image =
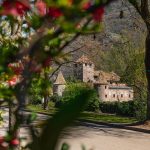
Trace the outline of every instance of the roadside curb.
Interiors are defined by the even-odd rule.
[[[140,132],[141,132],[145,133],[150,134],[150,130],[139,128],[134,127],[126,125],[127,124],[120,124],[110,123],[100,122],[88,120],[83,119],[79,119],[77,120],[84,124],[93,123],[91,124],[102,125],[108,126],[113,128],[117,128],[129,130]]]

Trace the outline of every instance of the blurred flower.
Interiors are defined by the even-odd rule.
[[[46,3],[41,0],[38,0],[35,4],[36,7],[38,11],[39,15],[43,16],[47,14],[46,13],[47,8]]]
[[[8,0],[4,0],[4,2],[2,4],[2,11],[1,9],[0,14],[5,15],[21,16],[23,16],[25,13],[27,11],[30,9],[29,0],[21,0],[23,1],[17,0],[12,1]]]
[[[8,64],[8,67],[12,69],[12,70],[16,75],[20,75],[23,71],[24,68],[22,63],[20,62],[16,62],[18,63],[12,63]]]
[[[15,86],[19,81],[19,77],[15,75],[15,76],[12,77],[7,81],[9,86]]]
[[[51,57],[48,57],[43,63],[43,67],[46,67],[50,66],[52,61]]]
[[[101,21],[104,13],[104,7],[100,7],[96,9],[93,13],[93,19],[97,22]]]
[[[18,139],[14,139],[10,141],[10,144],[13,146],[18,146],[20,142],[19,141]]]
[[[32,60],[31,65],[29,71],[35,73],[40,73],[42,69],[42,65],[37,63],[35,60]]]
[[[49,7],[48,10],[48,15],[53,18],[58,18],[62,16],[63,15],[59,8],[55,7]]]
[[[84,9],[82,10],[86,10],[90,8],[91,6],[91,2],[86,2],[87,3],[84,3],[82,8]]]
[[[0,146],[4,141],[4,137],[2,135],[0,138]]]

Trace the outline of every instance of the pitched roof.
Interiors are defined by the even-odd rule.
[[[75,62],[78,63],[89,63],[93,64],[93,63],[87,56],[83,55]]]
[[[60,71],[57,76],[56,80],[55,80],[54,84],[58,84],[62,85],[66,84],[66,82],[63,75],[61,71]]]
[[[120,81],[120,77],[115,73],[113,72],[109,72],[111,73],[106,72],[99,70],[101,71],[96,71],[94,72],[94,76],[97,76],[99,78],[99,82],[103,82],[102,81],[106,83],[106,81]]]

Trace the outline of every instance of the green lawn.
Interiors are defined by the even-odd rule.
[[[138,121],[134,118],[125,117],[108,114],[99,113],[85,112],[84,112],[82,113],[80,118],[83,119],[84,119],[92,121],[96,121],[108,123],[134,123]]]
[[[56,110],[55,108],[52,108],[48,110],[42,110],[44,109],[40,106],[42,105],[28,105],[26,109],[34,112],[38,112],[41,113],[39,112],[44,113],[51,115],[49,114],[53,114],[57,111]]]
[[[79,118],[80,119],[88,120],[92,121],[96,121],[108,123],[126,123],[128,124],[137,122],[138,121],[134,118],[125,117],[108,114],[100,113],[86,112],[82,112]],[[35,112],[40,112],[45,113],[49,115],[53,115],[57,110],[54,108],[53,108],[49,110],[44,110],[40,107],[42,106],[36,105],[38,106],[31,105],[27,107],[27,109]]]

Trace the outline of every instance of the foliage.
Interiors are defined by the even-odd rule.
[[[62,97],[61,97],[57,95],[54,95],[50,97],[50,100],[55,103],[55,107],[58,108],[60,108],[62,105],[63,104]]]
[[[96,90],[93,95],[89,101],[85,109],[86,111],[99,112],[99,100]]]
[[[135,110],[135,115],[138,120],[146,120],[146,111],[147,109],[146,98],[144,99],[140,99],[142,98],[135,100],[134,104],[136,109]]]
[[[86,34],[88,32],[99,31],[99,23],[102,19],[105,5],[109,4],[112,0],[105,1],[99,0],[92,3],[87,0],[80,1],[78,0],[73,1],[67,0],[45,0],[41,1],[37,0],[29,1],[31,0],[2,0],[0,3],[0,46],[2,59],[0,61],[0,72],[1,70],[0,79],[0,98],[13,101],[17,101],[17,108],[13,114],[14,114],[15,119],[8,133],[9,140],[4,140],[0,145],[1,148],[6,141],[8,145],[2,149],[15,149],[19,144],[17,132],[21,126],[24,116],[20,112],[25,106],[28,94],[33,99],[32,103],[39,103],[41,94],[47,100],[50,93],[51,86],[49,82],[49,75],[48,71],[53,61],[57,64],[61,64],[65,61],[63,50],[82,33]],[[69,102],[62,106],[62,109],[58,112],[50,119],[46,121],[45,127],[42,132],[40,137],[37,137],[32,126],[30,128],[33,142],[31,143],[30,148],[34,150],[54,150],[61,130],[76,118],[83,109],[88,100],[91,96],[92,90],[82,87],[76,95],[68,98]],[[35,78],[35,74],[40,76],[39,78]]]
[[[29,90],[29,103],[31,104],[35,104],[35,105],[43,103],[42,102],[42,97],[43,99],[42,94],[42,90],[40,84],[41,86],[41,84],[40,80],[34,79],[36,80],[32,80],[31,86]]]
[[[61,101],[59,102],[66,103],[67,103],[69,99],[74,97],[80,93],[82,88],[85,87],[88,89],[90,88],[89,85],[83,83],[77,82],[79,83],[72,83],[68,84],[68,85],[65,90]],[[91,98],[90,98],[88,103],[85,109],[85,110],[90,111],[99,111],[99,100],[96,92],[93,88],[94,93]]]
[[[149,2],[148,0],[141,1],[133,0],[128,0],[134,7],[137,11],[143,20],[144,24],[145,23],[147,31],[146,30],[147,34],[145,42],[145,61],[144,61],[146,73],[147,81],[147,112],[146,114],[147,120],[150,120],[150,58],[149,60],[150,56],[150,33],[149,35],[150,31],[150,22],[146,19],[150,17],[150,13]]]
[[[109,71],[113,71],[112,70],[118,74],[121,78],[121,82],[126,83],[133,88],[134,92],[134,98],[137,105],[142,106],[143,106],[137,109],[135,113],[136,113],[135,116],[142,119],[142,121],[145,117],[143,116],[146,115],[145,110],[146,112],[146,108],[145,106],[146,102],[145,101],[147,93],[147,83],[145,70],[144,59],[144,49],[139,49],[135,47],[134,46],[133,44],[129,43],[127,44],[129,45],[123,45],[121,48],[120,45],[118,47],[114,47],[111,51],[102,51],[100,54],[99,64],[101,64],[103,70]],[[109,106],[107,106],[108,112],[113,113],[116,106],[115,103],[114,103]],[[144,103],[144,105],[142,104],[140,103]]]
[[[101,102],[100,105],[100,110],[104,113],[111,113],[123,116],[134,117],[138,119],[139,120],[145,120],[146,118],[146,101],[142,101],[140,98],[140,100],[136,100],[127,102]]]

